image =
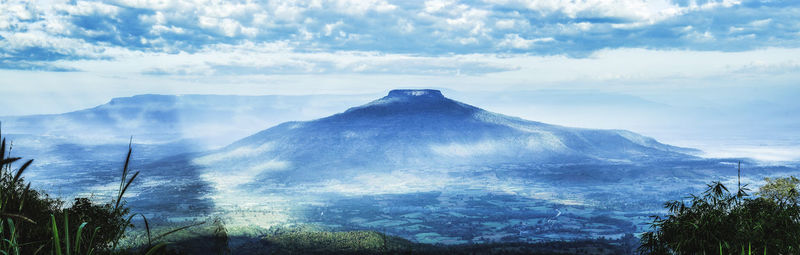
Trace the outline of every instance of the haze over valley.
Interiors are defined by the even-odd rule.
[[[738,158],[707,158],[701,150],[670,145],[627,130],[561,126],[500,114],[448,98],[445,93],[431,89],[398,89],[371,100],[368,95],[336,96],[283,96],[143,95],[114,99],[98,107],[61,114],[3,117],[3,133],[15,142],[14,153],[37,159],[28,176],[36,186],[62,197],[88,196],[98,199],[110,199],[127,145],[133,135],[133,168],[143,172],[128,196],[129,203],[154,221],[177,222],[217,217],[225,220],[229,232],[256,237],[272,227],[310,225],[330,230],[379,230],[417,242],[451,244],[547,240],[616,239],[648,231],[649,215],[663,213],[663,201],[702,189],[707,181],[721,179],[732,185],[738,161],[744,161],[745,181],[758,185],[762,177],[791,173],[798,170],[798,163]],[[318,118],[328,110],[340,113]],[[354,105],[341,111],[340,104]]]
[[[50,0],[46,1],[2,0],[0,4],[0,137],[5,139],[0,153],[0,254],[28,254],[35,248],[55,254],[111,253],[246,254],[533,254],[681,254],[738,253],[747,245],[756,254],[796,254],[800,233],[800,155],[800,0],[435,0],[413,1],[379,0]],[[87,243],[89,230],[100,227],[96,244]]]

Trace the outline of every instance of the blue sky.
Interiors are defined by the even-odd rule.
[[[553,75],[570,71],[582,82],[637,76],[645,81],[680,75],[708,76],[747,72],[796,73],[800,68],[796,50],[800,45],[800,2],[775,0],[566,0],[384,1],[380,0],[288,1],[119,0],[115,1],[10,1],[0,2],[0,67],[7,78],[2,81],[4,87],[19,86],[34,90],[37,85],[28,76],[49,76],[76,89],[91,88],[85,80],[111,79],[103,82],[136,86],[136,82],[154,80],[180,91],[187,90],[186,80],[202,80],[214,87],[269,83],[279,76],[314,76],[311,80],[346,75],[354,85],[301,86],[291,93],[363,90],[358,81],[380,76],[406,77],[415,76],[457,77],[508,74],[502,77],[518,77],[497,86],[534,86],[538,83],[570,81]],[[262,89],[288,93],[286,88],[263,85]],[[533,79],[519,79],[520,73],[528,73]],[[533,77],[539,69],[549,75]],[[584,65],[578,71],[568,66]],[[108,84],[108,91],[120,89]],[[667,63],[650,63],[651,59]],[[643,65],[649,70],[637,70]]]
[[[65,111],[105,102],[109,97],[146,93],[303,94],[377,92],[396,87],[433,87],[465,91],[500,90],[574,89],[656,94],[689,88],[687,95],[738,88],[781,91],[796,86],[800,71],[800,2],[775,0],[560,0],[385,1],[381,0],[291,1],[118,0],[114,1],[8,1],[0,2],[0,93],[8,95],[0,115]],[[20,106],[19,102],[41,101],[39,106]]]
[[[679,145],[704,147],[694,141],[705,139],[719,148],[745,139],[744,145],[781,144],[792,147],[778,153],[795,156],[800,151],[799,122],[790,113],[800,111],[800,42],[800,0],[443,0],[409,1],[362,0],[211,1],[201,0],[32,1],[0,0],[0,116],[63,112],[96,106],[116,97],[147,93],[170,94],[381,94],[393,88],[439,88],[461,100],[499,112],[552,123],[586,127],[630,129]],[[668,113],[624,111],[638,106],[612,103],[621,95],[671,107]],[[519,96],[514,101],[490,100],[508,95],[533,95],[547,99],[536,91],[555,91],[566,100],[554,99],[543,105]],[[591,95],[605,95],[615,107],[598,110],[580,100],[593,100]]]
[[[800,109],[800,102],[792,97],[800,92],[800,1],[788,0],[442,0],[413,1],[355,0],[264,1],[144,0],[88,1],[27,1],[7,0],[0,3],[0,116],[39,113],[57,113],[95,106],[115,97],[147,93],[174,94],[324,94],[381,93],[393,88],[422,87],[459,91],[466,101],[485,92],[514,94],[519,91],[559,90],[630,95],[659,103],[695,109],[770,104],[773,108]],[[495,108],[530,119],[540,119],[514,104]]]

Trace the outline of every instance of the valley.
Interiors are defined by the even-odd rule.
[[[385,97],[328,117],[302,122],[287,122],[243,138],[229,145],[210,149],[200,138],[167,139],[162,142],[139,142],[134,136],[132,168],[142,173],[126,197],[129,206],[147,217],[155,228],[195,222],[223,221],[229,235],[257,240],[274,228],[301,227],[329,231],[350,231],[371,230],[420,243],[453,245],[470,244],[591,240],[629,240],[649,230],[650,216],[666,213],[663,202],[688,194],[701,192],[709,181],[721,180],[728,185],[735,185],[736,163],[743,161],[744,182],[758,185],[763,177],[795,174],[800,168],[795,164],[768,164],[748,159],[719,159],[696,157],[697,150],[667,145],[628,131],[569,128],[500,115],[445,98],[440,92],[431,90],[395,90]],[[10,133],[9,137],[18,144],[13,153],[36,159],[35,167],[27,175],[37,186],[65,199],[85,196],[97,201],[111,200],[128,143],[121,139],[106,143],[93,143],[67,136]],[[166,129],[166,137],[175,130]]]

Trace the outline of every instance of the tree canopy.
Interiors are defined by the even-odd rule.
[[[665,207],[670,212],[665,216],[654,216],[651,225],[654,231],[644,233],[641,239],[640,254],[735,254],[797,254],[800,250],[800,208],[797,187],[800,182],[797,178],[791,176],[780,178],[765,178],[766,183],[754,196],[748,195],[746,186],[739,185],[738,190],[734,193],[719,181],[708,184],[707,189],[700,195],[690,195],[688,202],[675,200],[666,202]]]

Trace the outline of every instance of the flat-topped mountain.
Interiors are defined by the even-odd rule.
[[[445,168],[454,166],[508,163],[535,163],[606,162],[659,160],[691,157],[683,153],[691,150],[659,143],[654,139],[623,130],[598,130],[566,127],[525,120],[486,111],[445,97],[438,90],[393,90],[385,97],[331,116],[311,121],[284,123],[262,131],[194,160],[214,173],[233,173],[264,178],[297,181],[310,181],[328,178],[343,178],[367,172],[386,172],[402,169],[427,168]]]

